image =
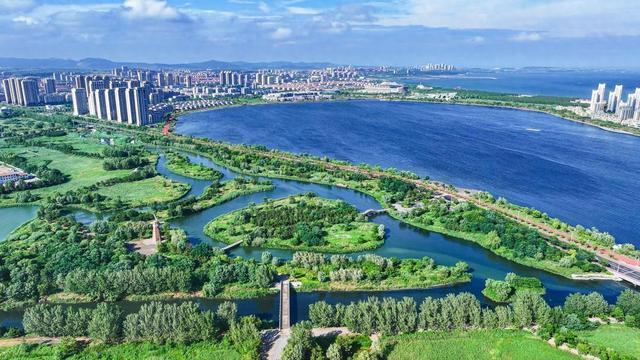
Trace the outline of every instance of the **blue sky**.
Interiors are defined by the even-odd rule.
[[[0,57],[60,57],[67,58],[102,57],[120,61],[189,62],[213,59],[232,61],[321,61],[359,65],[418,65],[431,62],[444,62],[464,66],[546,66],[638,68],[640,55],[640,1],[632,0],[391,0],[352,1],[326,0],[181,0],[0,0]]]

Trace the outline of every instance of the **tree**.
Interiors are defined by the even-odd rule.
[[[272,262],[273,256],[270,252],[266,251],[263,251],[261,255],[261,262],[264,264],[268,264]]]
[[[491,279],[487,279],[485,282],[485,288],[482,293],[489,297],[493,300],[499,302],[504,302],[508,301],[512,294],[513,290],[512,286],[508,282],[504,281],[499,281]]]
[[[591,317],[609,313],[610,307],[608,303],[600,293],[593,292],[587,295],[577,293],[569,295],[565,300],[564,307],[565,313],[572,314],[576,314],[578,317],[583,318]]]
[[[56,355],[58,359],[65,359],[74,355],[82,351],[82,344],[73,337],[66,336],[61,339],[59,344],[56,347]]]
[[[226,336],[228,337],[236,350],[242,354],[245,358],[250,359],[258,358],[259,348],[261,339],[259,329],[260,320],[254,316],[241,317],[239,321],[233,321],[231,324],[230,329]]]
[[[621,310],[625,317],[625,321],[629,326],[638,327],[640,328],[640,292],[637,292],[630,289],[627,289],[620,294],[617,299],[616,303],[616,307]]]
[[[341,347],[339,343],[333,343],[327,348],[326,357],[329,360],[342,360],[343,358],[343,352]]]
[[[488,246],[492,249],[496,249],[500,247],[501,243],[501,239],[496,230],[492,230],[486,235],[486,239]]]
[[[105,303],[99,303],[94,311],[91,320],[88,325],[88,332],[90,337],[105,342],[114,342],[121,336],[122,330],[122,311],[119,306]]]
[[[284,360],[304,360],[308,359],[314,346],[313,337],[311,330],[311,323],[304,321],[294,325],[291,329],[291,335],[288,342],[283,351],[281,359]]]
[[[320,327],[327,327],[336,326],[337,324],[334,307],[324,301],[319,301],[309,306],[309,314],[310,320],[315,326]]]
[[[237,306],[234,302],[225,301],[218,306],[216,313],[217,316],[222,319],[225,323],[225,327],[229,328],[232,323],[236,321],[237,313]]]
[[[529,292],[524,292],[516,294],[513,306],[514,321],[515,325],[524,328],[529,327],[536,324],[543,325],[549,321],[551,316],[551,309],[540,296]]]

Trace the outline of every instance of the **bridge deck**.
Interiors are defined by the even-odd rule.
[[[289,329],[291,324],[290,309],[290,292],[291,292],[289,280],[283,280],[280,284],[281,289],[280,294],[280,304],[279,319],[280,329],[283,330]]]
[[[228,245],[222,248],[222,251],[227,251],[235,248],[242,244],[243,241],[241,240],[234,243]]]

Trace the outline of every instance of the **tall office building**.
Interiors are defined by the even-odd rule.
[[[609,94],[609,95],[607,103],[607,111],[612,112],[616,112],[616,108],[621,101],[622,97],[623,87],[622,85],[616,85],[613,92],[612,90]]]
[[[88,105],[88,100],[87,96],[86,89],[82,88],[73,88],[71,91],[73,107],[73,113],[77,116],[86,114],[89,112]]]
[[[44,90],[45,94],[52,94],[56,93],[56,80],[52,78],[48,78],[43,80]]]
[[[75,77],[74,82],[75,88],[86,88],[86,80],[85,82],[86,77],[83,75],[79,75]]]

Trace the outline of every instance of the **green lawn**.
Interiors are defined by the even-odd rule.
[[[579,337],[586,340],[589,343],[610,348],[622,354],[634,357],[640,359],[640,329],[633,328],[620,324],[612,324],[610,325],[600,325],[596,330],[583,331],[579,333]]]
[[[132,344],[133,343],[107,346],[89,346],[81,352],[65,359],[73,360],[114,359],[146,359],[197,360],[222,359],[229,360],[242,359],[242,355],[224,343],[202,342],[197,344],[172,346],[168,345],[157,345],[148,343]],[[21,345],[7,348],[0,349],[0,360],[43,359],[59,359],[56,346],[43,345],[39,346],[29,346]]]
[[[132,172],[132,170],[120,170],[108,171],[103,169],[103,161],[100,159],[66,154],[58,151],[39,147],[13,148],[10,150],[20,155],[26,157],[29,161],[35,164],[48,164],[48,168],[54,168],[69,176],[69,181],[58,185],[32,190],[31,192],[45,197],[54,192],[63,192],[94,184],[100,181],[116,177],[122,177]],[[14,192],[11,197],[16,197]]]
[[[471,360],[524,359],[530,360],[579,359],[578,357],[553,347],[542,340],[524,331],[506,330],[480,330],[482,331],[458,332],[428,332],[402,335],[385,338],[382,342],[391,344],[392,349],[388,356],[388,360],[412,360],[423,359],[436,360],[445,359],[458,360],[467,359]]]
[[[133,182],[115,184],[115,185],[99,189],[98,193],[115,199],[119,198],[129,205],[134,207],[138,206],[147,205],[155,202],[160,203],[174,200],[179,198],[188,192],[189,188],[189,184],[180,183],[167,179],[162,176],[155,176],[155,177]]]

